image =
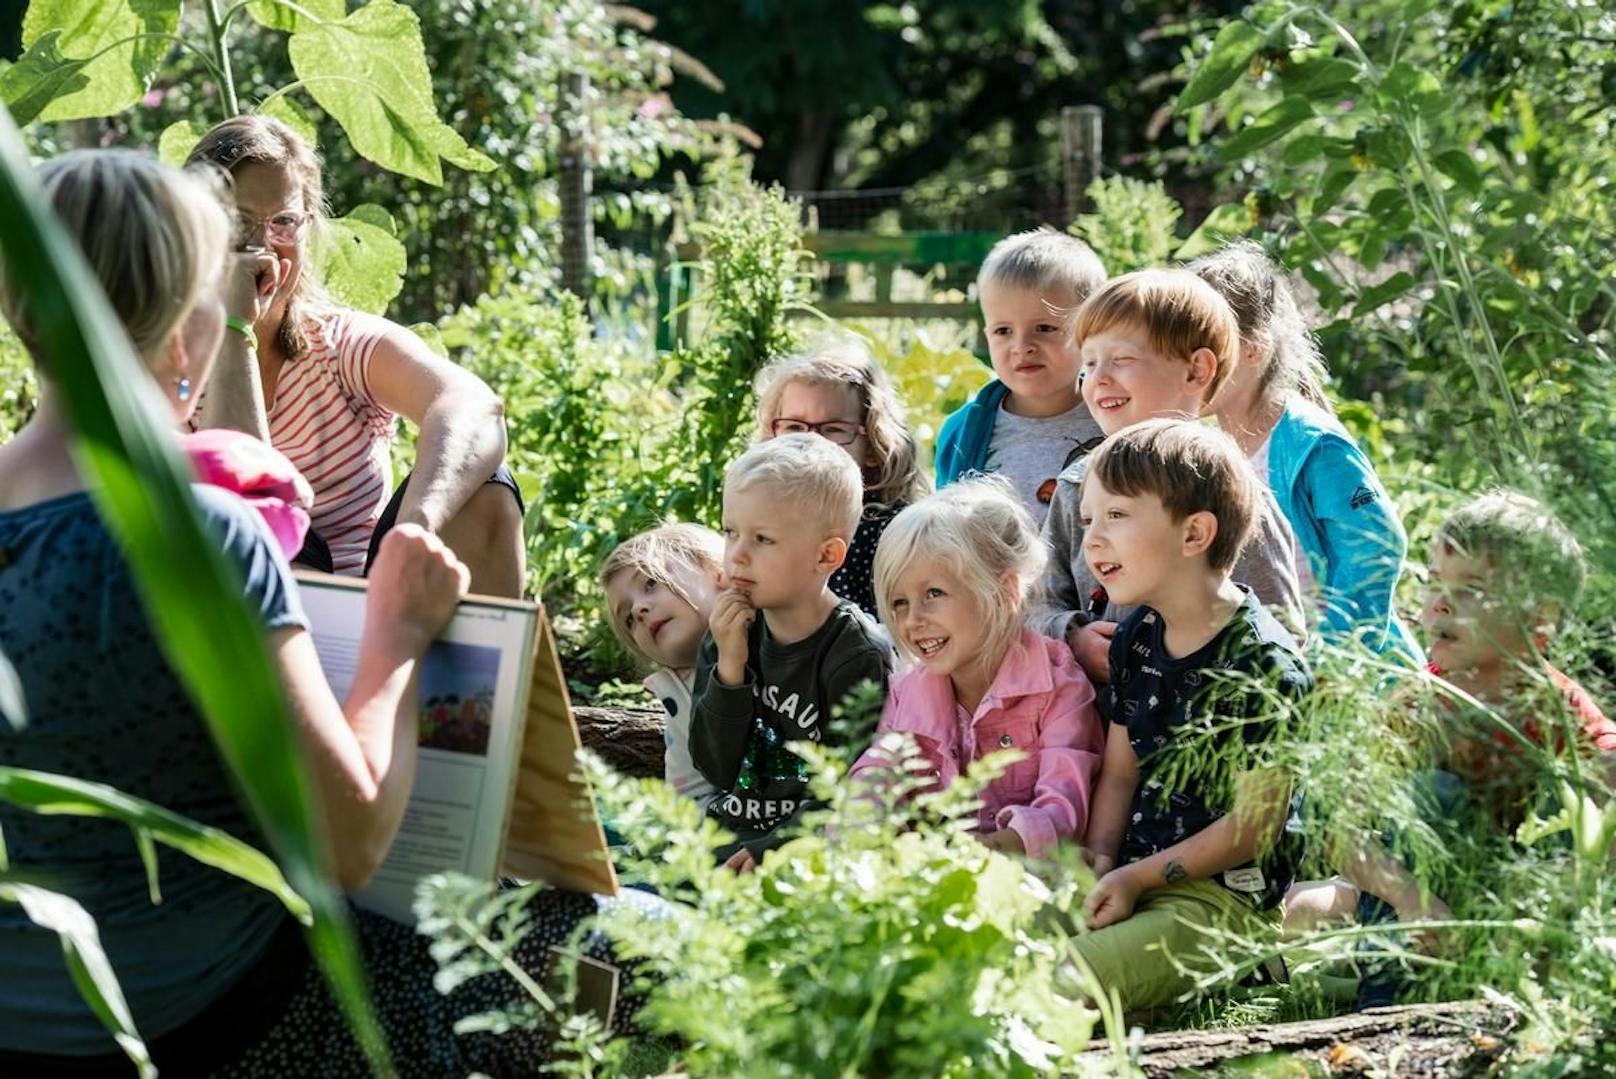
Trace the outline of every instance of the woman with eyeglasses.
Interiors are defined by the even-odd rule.
[[[865,484],[864,512],[842,567],[833,574],[828,585],[837,596],[855,603],[873,618],[879,618],[873,587],[873,558],[881,535],[898,511],[930,492],[931,485],[918,460],[914,438],[908,428],[905,411],[888,378],[861,339],[849,336],[828,336],[813,343],[805,352],[769,363],[757,377],[759,441],[793,433],[812,432],[844,448],[862,468]]]
[[[258,286],[270,299],[256,323],[233,320],[211,384],[199,405],[194,426],[234,428],[255,435],[284,453],[313,485],[312,531],[296,563],[349,576],[367,575],[383,535],[398,523],[413,523],[439,536],[470,569],[472,592],[520,597],[525,563],[520,490],[503,462],[506,443],[502,403],[478,377],[437,355],[412,331],[389,320],[339,306],[321,288],[310,251],[323,225],[325,211],[321,168],[312,148],[288,126],[264,116],[241,116],[219,124],[202,137],[189,160],[210,163],[231,176],[238,213],[238,246],[265,253]],[[390,453],[396,416],[403,416],[419,428],[414,470],[394,489]]]

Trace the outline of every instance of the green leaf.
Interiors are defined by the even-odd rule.
[[[1230,239],[1245,235],[1251,228],[1251,215],[1243,203],[1228,203],[1215,208],[1175,252],[1173,258],[1177,261],[1185,261],[1213,251]]]
[[[1300,124],[1312,118],[1314,114],[1311,102],[1305,97],[1294,96],[1286,98],[1257,116],[1253,122],[1230,135],[1219,146],[1219,156],[1226,161],[1240,159],[1275,141]]]
[[[1477,164],[1471,155],[1459,149],[1451,149],[1440,153],[1433,159],[1433,165],[1462,189],[1473,194],[1480,191],[1483,181],[1483,177]]]
[[[79,903],[69,896],[19,881],[0,882],[0,899],[18,903],[31,922],[59,935],[68,972],[84,1000],[136,1068],[141,1079],[155,1079],[158,1073],[135,1027],[129,1007],[100,941],[95,921]]]
[[[346,13],[345,0],[295,0],[295,7],[277,0],[254,0],[245,8],[250,17],[264,27],[290,33],[325,22],[341,20]],[[311,19],[304,16],[304,12],[315,17]]]
[[[159,137],[158,146],[158,156],[165,163],[177,168],[184,166],[190,154],[207,130],[204,126],[192,120],[180,120],[168,126]]]
[[[83,71],[86,62],[66,58],[61,55],[59,47],[61,32],[53,29],[40,36],[17,62],[0,71],[0,98],[10,110],[16,123],[23,125],[30,123],[54,100],[77,91],[90,83]]]
[[[1216,35],[1211,52],[1199,66],[1177,100],[1175,108],[1181,112],[1216,98],[1235,83],[1246,70],[1251,60],[1266,41],[1266,35],[1247,22],[1236,20],[1225,24]]]
[[[272,97],[254,110],[257,114],[279,120],[284,123],[311,145],[315,146],[320,145],[316,121],[309,112],[291,98],[285,95]]]
[[[119,542],[158,641],[206,721],[211,737],[263,830],[282,855],[289,879],[315,910],[309,943],[374,1070],[388,1071],[388,1053],[369,1002],[345,903],[326,877],[297,734],[285,712],[283,689],[267,657],[264,630],[242,594],[240,575],[202,525],[191,491],[191,475],[172,438],[173,411],[142,366],[78,248],[50,210],[10,116],[0,108],[0,261],[30,267],[16,282],[23,300],[46,315],[39,320],[40,346],[52,357],[57,399],[74,431],[74,453],[99,512]]]
[[[1314,218],[1322,215],[1332,208],[1341,195],[1354,181],[1359,173],[1348,163],[1339,163],[1326,172],[1321,179],[1319,190],[1310,207],[1310,213]]]
[[[396,237],[396,228],[389,213],[379,205],[363,204],[344,217],[330,221],[319,240],[315,254],[316,265],[324,285],[341,303],[379,315],[401,290],[407,261],[406,250]]]
[[[1313,99],[1339,96],[1351,86],[1359,71],[1358,65],[1351,61],[1337,57],[1314,57],[1282,71],[1280,81],[1286,93],[1297,93]]]
[[[148,90],[151,78],[168,52],[180,18],[181,0],[33,0],[24,16],[22,42],[29,49],[51,31],[60,30],[59,47],[63,56],[87,62],[82,71],[84,82],[56,95],[37,117],[45,122],[115,115],[136,102]]]
[[[1352,148],[1351,141],[1318,134],[1300,135],[1286,144],[1282,152],[1282,159],[1285,164],[1291,166],[1300,166],[1321,157],[1344,157],[1350,155]]]
[[[221,870],[270,892],[304,923],[309,922],[309,904],[289,885],[274,862],[260,851],[218,829],[204,825],[106,785],[42,772],[0,766],[0,801],[44,815],[66,815],[112,819],[125,824],[137,832],[137,845],[153,879],[152,889],[155,896],[155,858],[148,857],[152,840],[165,844],[202,863]]]
[[[310,94],[342,126],[358,153],[384,167],[438,186],[442,183],[442,160],[476,172],[491,170],[495,162],[471,147],[455,132],[437,118],[431,95],[431,82],[417,16],[393,0],[373,0],[340,21],[303,29],[291,37],[288,48],[294,70]]]
[[[1399,271],[1387,279],[1362,291],[1359,295],[1353,307],[1353,317],[1360,317],[1409,291],[1416,283],[1414,277],[1406,271]]]
[[[1428,69],[1415,67],[1405,62],[1398,62],[1385,74],[1377,90],[1376,97],[1386,111],[1394,111],[1405,106],[1417,113],[1428,114],[1441,109],[1445,104],[1445,97],[1441,83]]]

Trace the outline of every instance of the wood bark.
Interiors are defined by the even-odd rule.
[[[1138,1062],[1144,1076],[1167,1077],[1249,1058],[1276,1055],[1314,1061],[1329,1075],[1459,1076],[1482,1073],[1504,1049],[1513,1018],[1499,1008],[1480,1001],[1384,1008],[1327,1019],[1244,1027],[1149,1034],[1140,1040]],[[1109,1047],[1096,1046],[1094,1053],[1110,1054]]]
[[[615,770],[625,775],[641,778],[664,778],[664,741],[665,715],[660,709],[640,709],[575,707],[573,711],[583,746],[593,751]]]

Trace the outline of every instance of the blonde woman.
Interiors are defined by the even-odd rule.
[[[222,169],[231,177],[239,219],[238,243],[271,256],[260,281],[268,303],[255,322],[234,323],[212,387],[198,410],[197,426],[234,428],[257,436],[287,455],[314,489],[313,538],[296,561],[345,575],[363,575],[375,559],[380,539],[394,524],[412,523],[440,537],[470,569],[473,592],[519,597],[525,561],[520,491],[503,463],[505,444],[502,404],[479,378],[433,352],[415,333],[386,319],[337,306],[326,297],[311,263],[311,243],[324,222],[323,180],[316,154],[300,136],[274,119],[244,115],[222,123],[203,136],[190,158]],[[394,489],[390,450],[397,415],[419,427],[414,470]]]
[[[261,846],[264,840],[233,788],[201,718],[152,629],[119,545],[101,520],[70,449],[72,438],[36,313],[0,266],[0,309],[29,349],[41,379],[41,401],[29,423],[0,449],[0,649],[17,669],[30,722],[19,730],[0,722],[0,762],[112,785]],[[158,854],[163,903],[152,904],[144,864],[125,827],[113,821],[31,814],[0,804],[0,828],[10,862],[75,897],[91,913],[138,1028],[165,1076],[368,1076],[371,1072],[306,950],[297,924],[270,894],[177,853]],[[244,596],[256,611],[307,758],[337,883],[357,889],[375,872],[399,830],[416,770],[417,663],[466,588],[467,571],[438,539],[415,525],[400,525],[379,547],[353,686],[345,702],[334,698],[320,665],[287,563],[261,517],[231,492],[200,485],[192,488],[204,524],[240,573]],[[231,319],[256,314],[257,255],[229,253],[232,225],[214,184],[130,151],[96,150],[63,155],[39,169],[46,195],[98,279],[177,426],[189,420]],[[538,1068],[548,1051],[541,1036],[455,1035],[458,1019],[521,999],[514,982],[495,978],[440,996],[427,938],[377,915],[354,912],[372,994],[401,1074],[425,1077]],[[129,1063],[74,987],[56,934],[33,924],[18,905],[0,902],[0,1075],[127,1075]],[[581,917],[595,911],[595,897],[548,892],[528,906],[536,927],[515,954],[535,973]]]
[[[768,364],[758,375],[758,437],[760,441],[791,433],[812,432],[843,448],[860,467],[865,483],[864,510],[842,567],[829,579],[832,593],[854,603],[874,619],[879,613],[871,581],[875,550],[886,527],[904,507],[927,494],[931,485],[920,464],[904,410],[885,371],[879,366],[862,340],[848,336],[831,336],[818,340],[805,352]]]

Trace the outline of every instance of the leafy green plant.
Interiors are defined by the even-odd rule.
[[[649,999],[639,1019],[646,1030],[678,1041],[683,1070],[700,1075],[1004,1075],[1109,1073],[1113,1062],[1104,1056],[1080,1058],[1100,1015],[1056,978],[1066,920],[1083,872],[1063,869],[1053,887],[1020,862],[992,852],[976,841],[968,826],[980,785],[1006,765],[1013,754],[981,762],[981,772],[943,792],[919,793],[923,763],[909,743],[886,785],[854,793],[845,781],[846,758],[809,744],[797,747],[811,768],[813,792],[828,807],[752,874],[736,875],[713,864],[711,850],[726,837],[694,804],[659,782],[621,778],[588,757],[584,769],[600,799],[631,843],[616,861],[623,876],[679,901],[662,909],[627,903],[609,907],[595,922],[623,958],[635,962]],[[489,898],[485,886],[423,889],[420,900],[446,970],[487,970],[491,950],[476,941],[514,924],[519,898]],[[467,929],[466,910],[481,910],[490,933]]]
[[[172,421],[79,253],[51,214],[26,159],[18,133],[4,109],[0,109],[0,256],[9,266],[28,266],[30,272],[17,278],[31,307],[51,314],[41,320],[41,345],[52,358],[59,399],[76,433],[74,452],[98,507],[123,548],[157,634],[265,833],[279,852],[293,887],[312,908],[311,944],[360,1040],[378,1067],[386,1064],[386,1051],[368,1004],[343,902],[325,872],[306,778],[280,686],[269,662],[262,628],[242,598],[238,574],[204,532],[187,486],[188,472],[169,433]]]
[[[1122,176],[1113,176],[1093,181],[1085,192],[1093,207],[1092,212],[1079,215],[1069,230],[1094,249],[1109,273],[1116,274],[1165,265],[1180,245],[1174,231],[1182,211],[1177,201],[1168,194],[1160,181],[1144,181]]]
[[[249,18],[262,28],[251,43],[262,48],[266,34],[282,35],[295,79],[266,96],[254,111],[283,120],[315,141],[310,116],[287,95],[301,90],[337,123],[356,151],[382,168],[435,185],[442,184],[445,164],[476,171],[492,170],[494,163],[438,118],[418,18],[395,0],[371,0],[349,14],[345,0],[249,0],[225,8],[216,0],[202,2],[202,25],[196,33],[182,28],[182,0],[33,0],[23,20],[23,57],[0,73],[0,96],[19,124],[117,115],[139,102],[170,55],[179,48],[211,78],[219,96],[212,109],[215,122],[243,113],[231,45],[236,19]],[[399,292],[405,256],[388,212],[372,204],[330,222],[315,242],[315,255],[328,286],[340,300],[378,312]],[[157,143],[165,160],[181,161],[209,125],[199,113],[167,126]]]

